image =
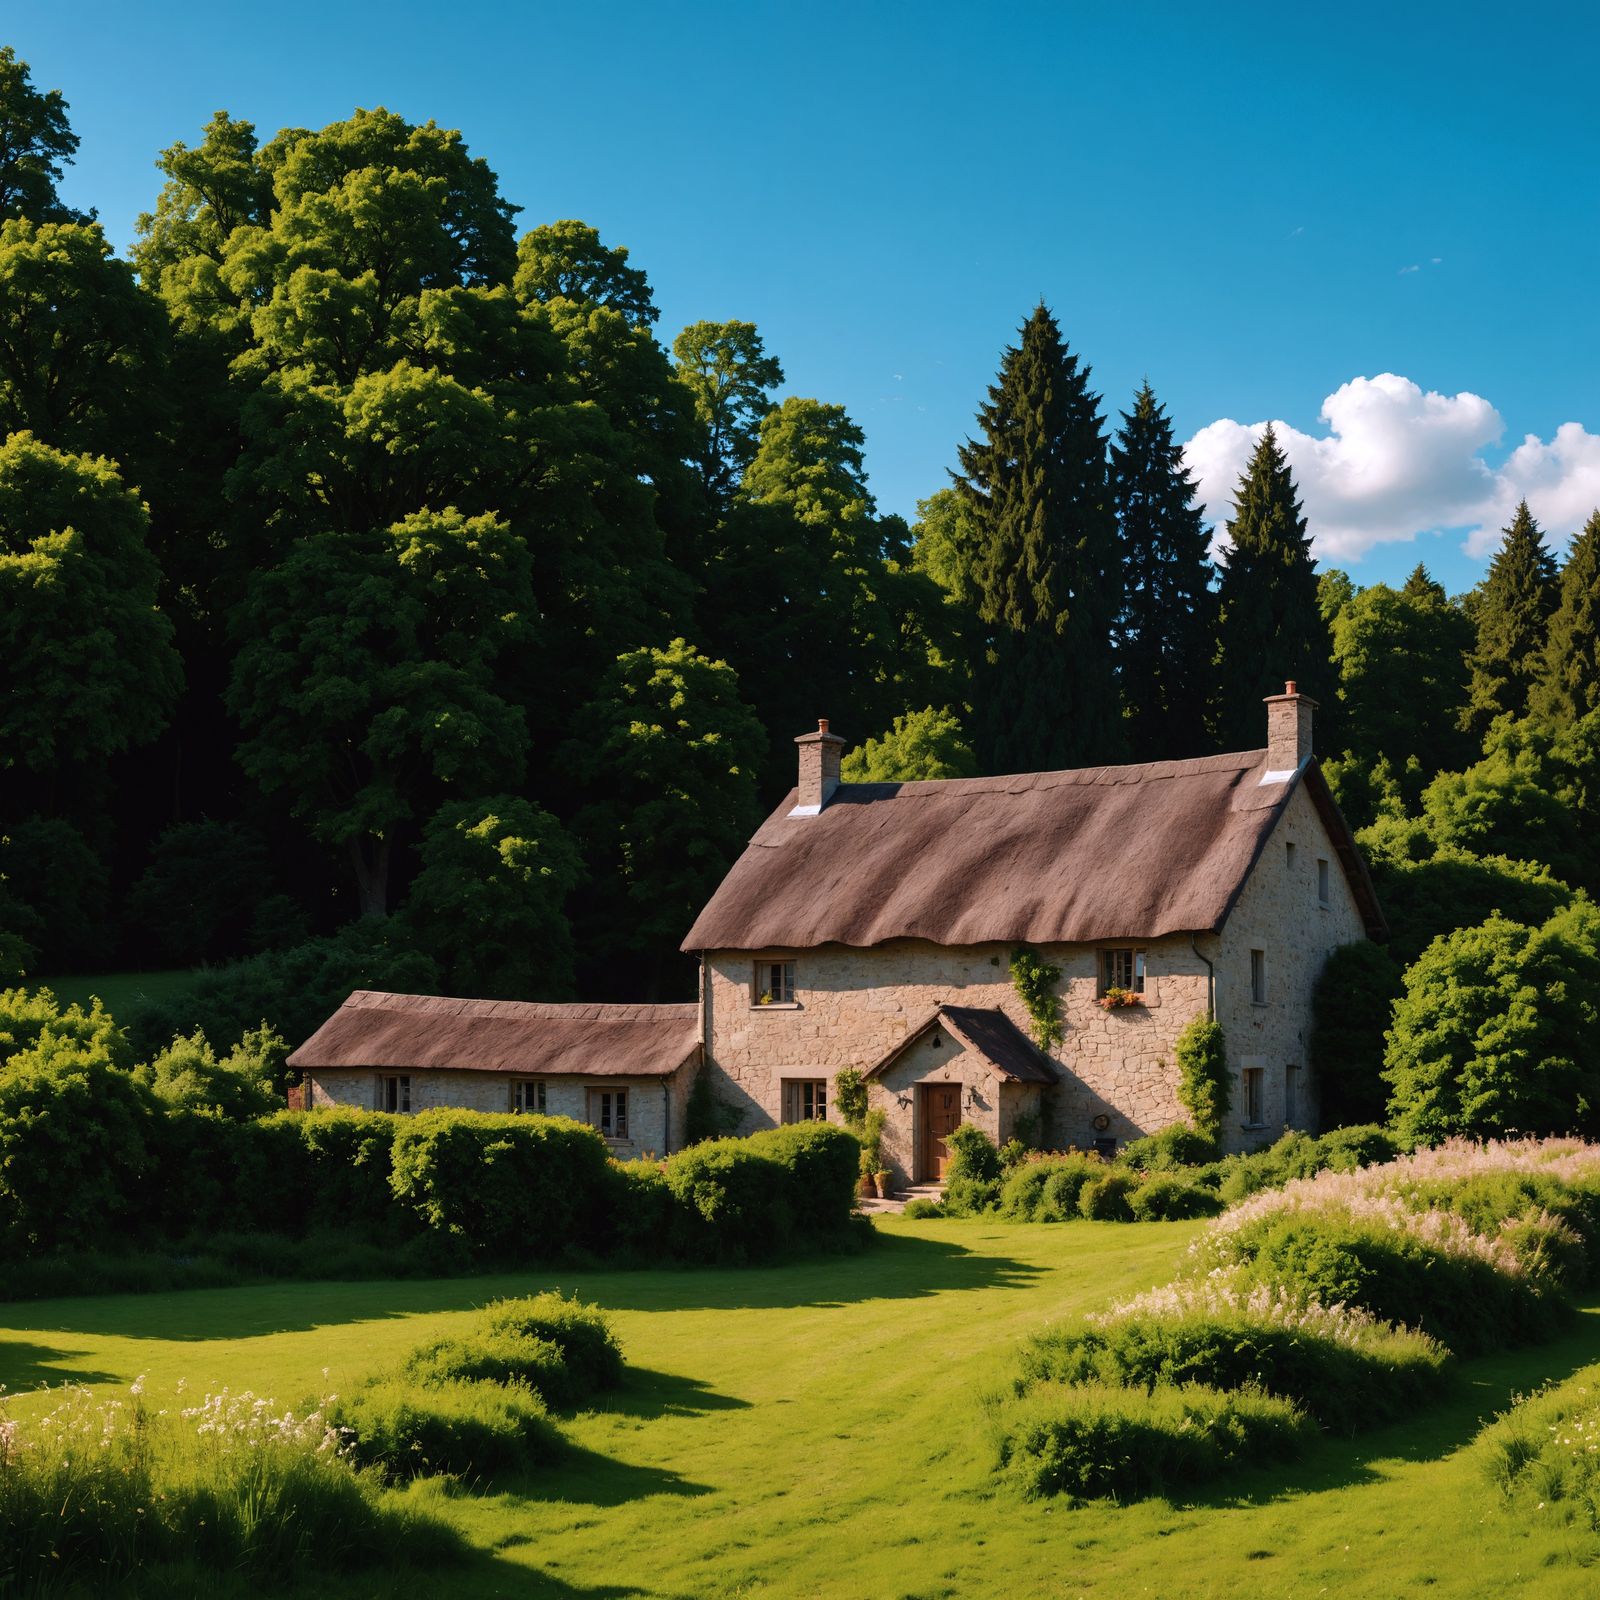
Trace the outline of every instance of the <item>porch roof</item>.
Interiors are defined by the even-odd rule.
[[[870,1078],[883,1073],[908,1049],[940,1025],[986,1060],[1001,1076],[1015,1081],[1047,1084],[1057,1081],[1047,1056],[997,1007],[984,1008],[945,1004],[940,1006],[913,1028],[864,1074]]]

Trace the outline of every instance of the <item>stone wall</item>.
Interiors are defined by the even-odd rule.
[[[547,1077],[545,1114],[589,1121],[589,1089],[628,1090],[628,1139],[607,1139],[608,1150],[619,1159],[665,1155],[671,1149],[681,1148],[684,1102],[693,1069],[685,1069],[667,1079]],[[409,1078],[411,1112],[441,1107],[499,1113],[510,1111],[513,1074],[464,1070],[414,1070],[403,1075]],[[377,1072],[369,1070],[325,1070],[308,1073],[313,1109],[335,1106],[374,1109]]]
[[[1234,1071],[1234,1112],[1224,1133],[1227,1149],[1253,1148],[1284,1130],[1285,1068],[1300,1067],[1297,1125],[1314,1126],[1316,1094],[1305,1069],[1312,988],[1327,956],[1335,946],[1364,936],[1361,917],[1320,818],[1303,789],[1297,789],[1221,934],[1144,941],[1147,975],[1143,1005],[1107,1012],[1098,1003],[1101,946],[1045,945],[1040,953],[1060,969],[1064,1039],[1052,1050],[1062,1081],[1044,1094],[1045,1140],[1054,1147],[1091,1146],[1098,1136],[1127,1141],[1181,1120],[1173,1045],[1184,1026],[1207,1008],[1207,959],[1215,965],[1217,1003]],[[842,1068],[870,1069],[942,1003],[999,1008],[1030,1035],[1033,1027],[1009,977],[1009,945],[946,948],[919,940],[866,949],[832,945],[810,950],[722,951],[707,955],[703,984],[714,1091],[740,1117],[739,1132],[772,1126],[781,1118],[783,1078],[831,1078]],[[890,1070],[873,1098],[889,1112],[888,1146],[903,1177],[912,1171],[917,1134],[913,1063],[925,1061],[925,1043]],[[947,1069],[985,1100],[970,1103],[969,1117],[1002,1142],[1009,1134],[997,1086],[983,1067],[952,1056]],[[793,1005],[757,1005],[752,966],[761,959],[793,959],[797,1000]],[[1265,1097],[1261,1127],[1240,1127],[1243,1068],[1262,1066]],[[1265,1006],[1250,1002],[1250,950],[1266,951],[1269,987]],[[1317,860],[1330,861],[1330,901],[1324,908],[1317,899]]]

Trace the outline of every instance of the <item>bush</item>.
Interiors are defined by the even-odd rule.
[[[50,989],[9,988],[0,991],[0,1070],[11,1058],[41,1045],[65,1040],[80,1054],[102,1060],[107,1066],[129,1068],[133,1059],[128,1037],[97,997],[87,1011],[76,1003],[62,1009]]]
[[[101,1401],[84,1389],[72,1389],[57,1400],[49,1418],[18,1424],[13,1438],[0,1415],[0,1592],[105,1594],[135,1580],[144,1594],[194,1593],[195,1572],[232,1585],[244,1578],[256,1593],[297,1580],[322,1584],[330,1571],[361,1573],[380,1566],[411,1570],[465,1557],[464,1544],[451,1528],[387,1499],[373,1476],[352,1470],[318,1412],[304,1418],[278,1416],[249,1394],[212,1396],[183,1416],[152,1416],[140,1401]]]
[[[975,1215],[992,1208],[999,1199],[1002,1171],[999,1154],[992,1140],[980,1129],[970,1123],[960,1123],[946,1138],[950,1159],[945,1179],[944,1202],[947,1214],[955,1216]]]
[[[677,1206],[676,1244],[691,1258],[737,1262],[770,1257],[788,1245],[794,1224],[789,1207],[787,1175],[776,1159],[752,1148],[747,1140],[723,1139],[698,1144],[672,1157],[666,1164],[666,1181]]]
[[[1485,1440],[1485,1473],[1507,1499],[1527,1509],[1553,1508],[1556,1518],[1576,1522],[1593,1532],[1600,1532],[1600,1404],[1600,1368],[1589,1367],[1559,1387],[1518,1403],[1498,1421]]]
[[[458,1382],[482,1382],[517,1385],[534,1391],[547,1406],[560,1409],[573,1406],[584,1397],[559,1346],[548,1340],[511,1333],[477,1333],[432,1341],[416,1347],[404,1362],[403,1373],[407,1379],[430,1388]]]
[[[1118,1164],[1137,1170],[1152,1172],[1198,1167],[1217,1162],[1220,1153],[1216,1140],[1179,1122],[1143,1138],[1129,1142],[1117,1156]]]
[[[1383,1129],[1373,1125],[1338,1129],[1318,1139],[1297,1131],[1289,1132],[1265,1150],[1229,1158],[1221,1164],[1220,1193],[1230,1206],[1262,1190],[1280,1188],[1293,1179],[1310,1177],[1325,1169],[1342,1172],[1391,1160],[1397,1153],[1396,1141]]]
[[[1130,1221],[1133,1215],[1129,1196],[1138,1188],[1138,1181],[1132,1175],[1117,1171],[1108,1171],[1104,1175],[1092,1178],[1081,1186],[1078,1196],[1078,1208],[1080,1215],[1089,1220],[1104,1221]]]
[[[548,1259],[571,1247],[602,1248],[610,1198],[615,1193],[604,1142],[592,1128],[558,1117],[487,1114],[460,1110],[430,1110],[397,1120],[393,1142],[391,1185],[396,1197],[432,1230],[457,1236],[473,1250],[506,1260]]]
[[[1172,1177],[1157,1175],[1146,1180],[1128,1195],[1128,1204],[1134,1221],[1179,1220],[1216,1215],[1222,1208],[1222,1202],[1213,1190]]]
[[[146,1065],[137,1068],[135,1075],[152,1090],[157,1099],[172,1107],[205,1112],[239,1121],[265,1116],[277,1110],[280,1104],[276,1089],[288,1051],[287,1042],[265,1025],[246,1034],[226,1057],[219,1058],[202,1030],[176,1039]]]
[[[1132,1389],[1096,1384],[1071,1385],[1042,1382],[1020,1397],[1001,1404],[993,1420],[998,1471],[1028,1497],[1052,1494],[1131,1499],[1207,1482],[1232,1467],[1278,1462],[1296,1457],[1314,1435],[1314,1425],[1291,1402],[1250,1389],[1223,1392],[1196,1384]]]
[[[551,1291],[534,1296],[493,1302],[482,1312],[482,1324],[490,1334],[548,1341],[559,1349],[582,1395],[615,1388],[623,1382],[624,1362],[621,1347],[607,1317],[599,1308]]]
[[[382,1233],[390,1239],[415,1231],[420,1221],[413,1212],[402,1207],[391,1182],[393,1147],[402,1119],[395,1115],[334,1107],[307,1113],[281,1112],[270,1120],[292,1127],[305,1153],[303,1176],[306,1210],[312,1222]]]
[[[1078,1216],[1078,1195],[1085,1184],[1105,1174],[1107,1165],[1097,1157],[1084,1154],[1039,1157],[1025,1162],[1010,1173],[1003,1184],[999,1201],[1001,1214],[1008,1219],[1021,1221],[1060,1222]]]
[[[1352,1433],[1400,1418],[1443,1390],[1450,1357],[1441,1345],[1421,1334],[1318,1308],[1298,1310],[1263,1298],[1263,1305],[1179,1305],[1170,1312],[1113,1316],[1079,1328],[1050,1330],[1031,1339],[1022,1352],[1022,1383],[1097,1383],[1150,1389],[1160,1384],[1198,1383],[1221,1390],[1256,1385],[1301,1407],[1325,1427]]]
[[[947,1215],[944,1206],[935,1201],[920,1197],[907,1203],[902,1214],[910,1220],[922,1220],[942,1218]]]
[[[521,1386],[457,1381],[419,1389],[406,1379],[380,1379],[326,1404],[326,1416],[332,1426],[349,1432],[351,1458],[395,1480],[444,1472],[471,1478],[532,1470],[553,1460],[563,1447],[562,1437],[550,1422],[544,1402],[531,1390]]]
[[[808,1239],[837,1232],[845,1227],[855,1203],[859,1173],[859,1146],[853,1135],[828,1123],[811,1122],[781,1127],[747,1136],[746,1145],[761,1156],[777,1161],[787,1173],[788,1208],[792,1224],[800,1238]]]
[[[1200,1134],[1214,1142],[1219,1140],[1230,1107],[1231,1085],[1224,1035],[1220,1023],[1210,1017],[1195,1017],[1179,1034],[1173,1049],[1179,1071],[1178,1101],[1189,1114],[1194,1127]]]

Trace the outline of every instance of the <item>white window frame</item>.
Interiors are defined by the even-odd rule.
[[[545,1079],[517,1079],[510,1085],[510,1109],[513,1114],[547,1114],[547,1085]]]
[[[1148,968],[1146,947],[1125,945],[1102,947],[1100,954],[1097,995],[1103,997],[1110,988],[1115,987],[1142,995],[1146,992],[1146,980]],[[1119,981],[1125,976],[1128,981]],[[1115,969],[1126,968],[1125,972]]]
[[[1265,1005],[1269,1003],[1269,989],[1266,950],[1254,948],[1250,952],[1250,985],[1253,1005]]]
[[[410,1087],[410,1078],[408,1074],[379,1074],[375,1077],[374,1100],[374,1110],[391,1114],[409,1114],[411,1110]]]
[[[754,961],[752,970],[751,1006],[760,1009],[796,1007],[796,962],[791,958],[765,958]]]
[[[586,1110],[589,1123],[608,1141],[623,1142],[629,1140],[628,1103],[629,1089],[623,1087],[612,1089],[589,1088],[586,1093]]]
[[[785,1125],[827,1120],[827,1080],[823,1078],[783,1078],[781,1082],[781,1122]]]

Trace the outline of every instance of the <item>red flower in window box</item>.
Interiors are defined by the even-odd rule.
[[[1097,1001],[1103,1009],[1112,1010],[1140,1006],[1143,1002],[1143,996],[1132,990],[1114,986],[1107,988]]]

